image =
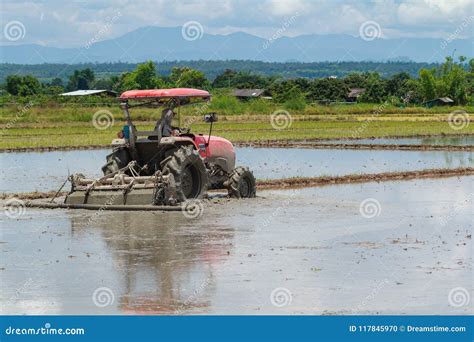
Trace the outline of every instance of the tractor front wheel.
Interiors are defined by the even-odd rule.
[[[252,198],[256,196],[256,181],[254,176],[252,172],[246,167],[236,167],[231,173],[227,182],[226,183],[227,188],[230,196],[236,198]]]

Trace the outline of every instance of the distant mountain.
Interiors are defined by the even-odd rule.
[[[218,35],[204,33],[194,40],[187,40],[183,37],[181,27],[167,28],[150,26],[141,28],[114,39],[106,40],[79,48],[69,48],[47,47],[33,44],[21,45],[7,45],[1,46],[0,62],[24,64],[59,63],[117,62],[118,61],[135,63],[147,60],[164,61],[189,60],[218,60],[239,59],[276,62],[296,61],[301,62],[336,61],[392,61],[441,62],[455,50],[456,56],[462,55],[470,57],[474,55],[474,41],[465,39],[454,40],[447,44],[441,39],[422,38],[378,39],[367,41],[361,38],[347,35],[304,35],[293,37],[283,37],[271,41],[250,34],[239,32],[226,35]]]

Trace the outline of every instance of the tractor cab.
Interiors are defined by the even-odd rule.
[[[181,127],[181,118],[180,107],[186,105],[208,104],[211,97],[209,92],[203,90],[187,88],[136,90],[126,91],[120,95],[121,106],[126,120],[126,124],[118,134],[119,139],[113,141],[113,145],[117,147],[122,144],[126,146],[132,160],[136,160],[141,164],[147,163],[155,157],[155,159],[160,152],[164,153],[173,147],[192,144],[203,152],[203,146],[199,146],[195,141],[195,135],[186,130]],[[157,122],[153,130],[147,130],[139,131],[132,122],[131,109],[140,107],[155,108],[162,111],[161,117]],[[176,115],[179,122],[179,127],[175,127],[171,126],[171,120]]]

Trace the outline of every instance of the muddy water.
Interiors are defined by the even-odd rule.
[[[104,212],[27,209],[26,213],[15,220],[1,215],[0,303],[1,313],[14,314],[337,314],[473,314],[471,306],[457,308],[449,305],[448,292],[457,286],[472,291],[472,198],[473,186],[472,177],[416,181],[356,184],[286,191],[262,192],[260,198],[244,201],[226,200],[204,205],[204,215],[196,220],[187,219],[182,213],[122,212]],[[374,216],[371,210],[360,211],[361,202],[368,198],[376,199]],[[273,303],[286,305],[279,307],[272,304],[271,295],[275,291],[283,295]]]
[[[269,179],[293,177],[299,176],[308,177],[371,173],[418,170],[432,168],[450,168],[474,166],[474,152],[434,151],[387,151],[329,150],[270,148],[237,148],[236,151],[239,165],[247,165],[253,170],[256,177],[260,179]],[[91,150],[89,151],[68,151],[20,153],[6,153],[0,154],[0,192],[24,192],[57,190],[67,177],[68,172],[75,173],[79,172],[89,176],[96,177],[100,176],[100,169],[109,150]]]
[[[415,138],[405,138],[387,139],[383,138],[371,139],[355,139],[351,140],[347,139],[321,141],[324,143],[333,144],[372,144],[379,145],[377,144],[390,145],[440,145],[445,146],[449,145],[456,146],[465,146],[474,145],[474,135],[466,135],[468,136],[450,137],[437,137]]]

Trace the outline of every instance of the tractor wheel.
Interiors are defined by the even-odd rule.
[[[111,153],[106,156],[106,162],[102,168],[104,175],[107,175],[111,173],[115,172],[124,167],[128,164],[131,160],[128,150],[124,148],[118,148]]]
[[[208,185],[208,175],[203,161],[199,155],[198,151],[193,148],[193,146],[184,146],[176,150],[170,157],[162,169],[163,175],[173,174],[175,182],[177,202],[182,202],[188,199],[195,199],[204,197],[207,193]]]
[[[226,183],[228,190],[230,196],[236,198],[252,198],[256,196],[256,181],[254,176],[252,172],[246,167],[236,167],[231,173],[227,182]]]

